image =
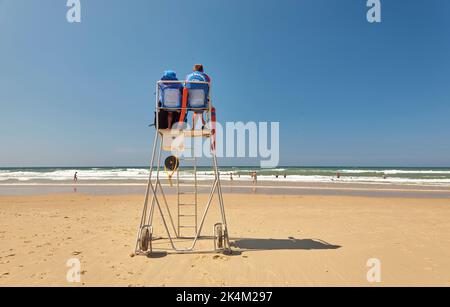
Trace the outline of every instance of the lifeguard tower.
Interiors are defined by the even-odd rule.
[[[150,255],[163,252],[170,253],[221,252],[227,253],[231,252],[217,160],[215,149],[215,110],[212,105],[211,94],[211,84],[207,82],[193,81],[165,81],[158,81],[156,85],[155,124],[156,129],[150,166],[150,171],[141,219],[137,236],[135,255]],[[199,203],[197,177],[197,159],[195,155],[194,145],[190,147],[185,147],[185,139],[191,139],[191,145],[194,138],[206,138],[209,142],[211,165],[214,176],[209,191],[208,197],[203,209]],[[212,231],[212,236],[202,236],[202,232],[209,210],[212,205],[214,196],[217,196],[221,220],[214,224]],[[207,125],[196,130],[194,125],[188,128],[185,119],[188,112],[201,113],[205,115]],[[174,128],[161,126],[161,114],[163,113],[174,112],[180,116]],[[176,203],[169,203],[165,189],[169,186],[161,182],[167,178],[176,194]],[[193,179],[185,182],[181,177],[180,168],[187,165],[193,173]],[[163,230],[157,230],[158,237],[155,236],[155,210],[159,213],[162,223]],[[159,250],[152,244],[155,240],[167,242],[165,250]],[[162,156],[167,154],[171,153],[162,167]],[[183,247],[177,246],[180,242],[189,246]],[[202,240],[202,249],[196,247]],[[186,151],[191,151],[192,155],[185,155]],[[202,213],[199,220],[198,214],[201,209]],[[207,239],[210,244],[205,244]]]

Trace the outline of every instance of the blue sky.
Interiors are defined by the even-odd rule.
[[[220,121],[280,121],[281,165],[341,165],[450,166],[450,18],[450,2],[446,0],[382,0],[382,24],[369,24],[366,19],[366,0],[282,0],[278,1],[236,0],[156,1],[82,0],[82,23],[70,25],[66,20],[66,0],[0,0],[0,166],[42,166],[147,165],[154,131],[146,125],[153,120],[154,83],[165,69],[174,69],[182,76],[186,75],[194,63],[203,63],[214,81],[214,99]],[[221,164],[254,164],[256,160],[222,160]]]

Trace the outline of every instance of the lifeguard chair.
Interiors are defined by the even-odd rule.
[[[150,255],[161,251],[154,248],[152,242],[157,239],[154,236],[154,213],[156,208],[160,215],[166,236],[158,237],[158,241],[167,239],[172,252],[178,253],[209,252],[231,252],[217,160],[215,149],[215,110],[212,106],[211,99],[211,84],[207,82],[193,81],[165,81],[157,81],[156,88],[156,99],[155,134],[148,181],[140,224],[137,236],[135,251],[135,255]],[[200,219],[198,217],[198,210],[197,161],[194,153],[191,157],[184,157],[184,153],[188,150],[195,152],[194,148],[186,148],[183,141],[188,138],[207,138],[210,143],[211,164],[214,175],[209,194]],[[205,239],[211,241],[211,237],[203,237],[202,232],[205,221],[215,195],[217,194],[221,220],[214,224],[211,248],[199,250],[195,247],[199,241]],[[164,169],[172,173],[167,176],[172,186],[172,175],[176,183],[176,223],[169,205],[161,180],[162,164],[162,154],[170,151],[173,155],[166,159]],[[206,114],[206,122],[210,124],[200,130],[187,129],[184,119],[189,111]],[[162,129],[160,125],[160,115],[161,111],[180,112],[180,118],[174,117],[178,123],[174,129]],[[194,176],[190,186],[194,190],[188,191],[182,189],[186,186],[182,183],[180,176],[180,167],[190,162]],[[189,247],[184,248],[177,247],[179,239],[187,240],[191,242]],[[189,202],[185,200],[186,195],[192,196]]]

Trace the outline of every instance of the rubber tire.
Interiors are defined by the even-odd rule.
[[[148,228],[144,228],[141,233],[140,244],[140,248],[142,252],[146,252],[149,250],[149,246],[151,243],[151,237],[150,232]]]
[[[223,229],[223,225],[221,224],[216,224],[215,230],[216,234],[216,238],[217,248],[219,249],[223,249],[224,243]]]

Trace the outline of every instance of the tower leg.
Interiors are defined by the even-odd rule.
[[[145,225],[147,219],[148,203],[150,192],[151,189],[153,192],[152,181],[152,176],[153,168],[155,157],[156,150],[159,138],[159,133],[156,133],[155,136],[153,144],[152,156],[150,164],[149,175],[148,180],[145,197],[144,200],[144,205],[142,213],[141,220],[139,228],[136,242],[135,251],[136,254],[140,252],[140,246],[139,248],[142,233],[142,229]],[[151,213],[152,215],[153,208],[154,198],[153,200],[152,198],[152,204]],[[155,197],[155,194],[153,194],[153,198]]]

